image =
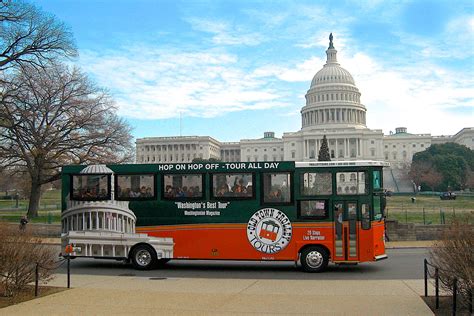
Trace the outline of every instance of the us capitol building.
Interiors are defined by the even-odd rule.
[[[316,73],[305,96],[306,103],[301,110],[301,130],[294,132],[285,132],[281,138],[276,138],[273,132],[265,132],[263,138],[255,139],[243,139],[238,142],[221,142],[208,136],[145,137],[136,140],[136,163],[168,163],[189,162],[196,158],[203,159],[215,158],[224,161],[316,161],[323,137],[327,137],[331,160],[383,160],[391,163],[390,175],[398,184],[392,188],[398,191],[404,189],[399,187],[405,183],[405,190],[410,190],[406,172],[415,153],[421,151],[434,144],[454,142],[474,150],[474,127],[464,128],[453,136],[431,136],[431,134],[410,134],[405,127],[396,128],[395,132],[385,136],[381,130],[366,127],[367,108],[360,101],[361,94],[351,74],[338,63],[332,33],[327,51],[326,49],[327,60],[323,68]]]

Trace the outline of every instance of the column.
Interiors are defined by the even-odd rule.
[[[98,230],[99,228],[99,213],[97,210],[96,215],[96,225],[95,229]]]
[[[349,142],[348,138],[345,138],[345,153],[344,153],[346,158],[350,156],[349,153]]]
[[[320,145],[320,141],[321,140],[317,139],[315,141],[316,148],[315,149],[315,159],[317,159],[319,154]]]
[[[304,142],[304,158],[307,159],[308,157],[308,140],[305,139]]]

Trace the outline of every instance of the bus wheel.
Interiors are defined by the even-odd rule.
[[[325,270],[328,264],[328,256],[327,252],[324,248],[317,246],[310,246],[303,250],[301,253],[300,261],[303,269],[306,272],[320,272]]]
[[[135,247],[132,253],[131,259],[134,267],[139,270],[147,270],[152,268],[155,264],[157,259],[154,251],[150,246],[146,245],[137,245],[139,246]]]

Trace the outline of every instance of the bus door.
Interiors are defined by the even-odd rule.
[[[334,252],[333,261],[358,261],[358,244],[357,201],[345,201],[343,202],[336,202],[333,209],[334,227]]]

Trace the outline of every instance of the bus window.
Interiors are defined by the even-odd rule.
[[[253,176],[251,173],[239,174],[213,174],[212,179],[212,186],[213,184],[212,194],[214,198],[222,199],[223,198],[251,198],[254,196],[253,183]]]
[[[156,197],[155,190],[155,178],[153,174],[143,174],[141,175],[116,175],[115,196],[115,200],[125,200],[144,199],[148,199]]]
[[[374,171],[373,172],[373,189],[380,189],[381,187],[381,178],[380,171],[376,170]]]
[[[374,218],[375,220],[379,220],[382,219],[382,209],[381,196],[379,195],[374,195]]]
[[[292,201],[291,196],[291,188],[290,173],[263,173],[263,203],[289,203]]]
[[[110,200],[110,175],[93,175],[90,174],[86,175],[72,175],[72,200]]]
[[[302,173],[301,176],[301,188],[300,188],[302,196],[321,195],[332,195],[332,173]]]
[[[298,213],[299,217],[305,219],[305,218],[312,219],[326,219],[329,217],[328,206],[328,200],[303,200],[298,202]]]
[[[180,174],[166,175],[166,173],[163,177],[163,197],[166,199],[175,199],[198,198],[203,198],[203,178],[201,174]]]
[[[361,204],[361,212],[362,224],[361,222],[362,229],[366,230],[371,228],[370,212],[369,209],[368,205],[364,203],[365,204]]]
[[[366,172],[336,172],[336,177],[337,195],[360,195],[367,194],[366,177]]]

